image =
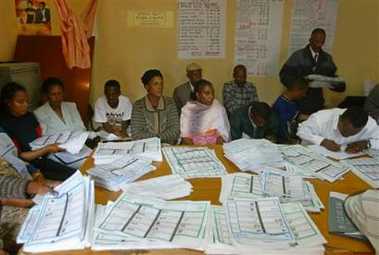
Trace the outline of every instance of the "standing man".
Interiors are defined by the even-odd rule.
[[[181,112],[181,109],[187,102],[191,100],[191,94],[192,94],[194,90],[194,86],[193,85],[202,78],[202,69],[199,65],[195,63],[190,63],[186,68],[187,76],[189,80],[175,88],[173,95],[174,100],[178,110],[179,116]]]
[[[332,77],[336,76],[337,67],[334,63],[331,55],[322,50],[326,38],[326,34],[324,30],[320,28],[316,28],[312,32],[308,45],[304,48],[294,52],[283,66],[279,74],[281,82],[285,86],[287,86],[300,78],[303,78],[311,74],[315,74]],[[324,101],[323,92],[321,87],[313,87],[311,82],[306,95],[303,99],[298,101],[299,107],[302,114],[311,114],[324,108]],[[343,92],[345,89],[345,84],[335,85],[330,85],[330,89],[337,92]]]
[[[236,65],[233,70],[233,74],[234,80],[224,83],[223,92],[223,99],[224,105],[227,111],[229,118],[234,111],[250,104],[255,101],[259,101],[256,88],[252,83],[247,81],[247,68],[243,65]]]

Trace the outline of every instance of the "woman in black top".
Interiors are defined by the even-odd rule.
[[[46,158],[47,154],[63,151],[56,144],[48,145],[42,148],[32,151],[30,145],[28,144],[42,135],[42,130],[34,114],[28,111],[28,96],[25,88],[18,84],[13,82],[11,82],[4,86],[1,91],[1,106],[0,125],[12,139],[19,151],[19,156],[23,159],[30,162],[34,166],[40,169],[45,178],[55,180],[65,180],[75,172],[75,169]]]

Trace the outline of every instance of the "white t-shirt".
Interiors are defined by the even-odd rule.
[[[126,121],[130,119],[131,117],[132,109],[132,105],[128,97],[121,95],[119,97],[119,103],[117,107],[118,108],[113,108],[109,105],[105,96],[102,96],[96,100],[95,106],[94,121],[98,123],[105,123],[107,122],[111,124],[121,124],[122,121]]]

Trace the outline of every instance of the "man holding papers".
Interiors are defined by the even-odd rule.
[[[368,113],[359,107],[353,107],[346,109],[338,109],[338,108],[319,111],[311,115],[308,120],[300,124],[297,134],[303,141],[303,143],[314,144],[322,146],[331,151],[345,151],[349,153],[358,153],[370,147],[374,149],[379,149],[379,129],[375,120],[368,116]]]

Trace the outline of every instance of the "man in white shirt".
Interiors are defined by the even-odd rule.
[[[357,153],[367,148],[371,147],[375,149],[379,149],[379,128],[375,120],[368,116],[368,113],[361,108],[357,107],[352,107],[347,109],[339,109],[337,108],[319,111],[311,115],[309,119],[300,124],[297,134],[303,141],[303,143],[308,143],[320,145],[332,151],[338,151],[345,150],[349,153]]]
[[[112,133],[122,138],[128,137],[127,129],[130,123],[131,114],[132,110],[132,105],[128,97],[121,95],[121,91],[119,82],[115,80],[108,80],[105,84],[104,88],[104,92],[105,96],[98,98],[95,104],[94,122],[101,124],[102,128],[108,133]]]
[[[345,202],[345,209],[348,215],[357,227],[361,233],[365,235],[369,240],[372,245],[376,251],[376,254],[379,254],[379,219],[378,215],[379,209],[379,190],[368,190],[363,193],[348,197]]]

